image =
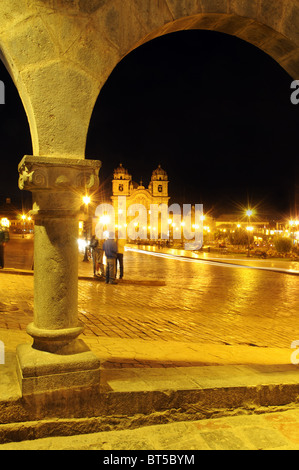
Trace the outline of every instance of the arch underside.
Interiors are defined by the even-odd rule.
[[[88,129],[96,101],[103,86],[118,63],[131,51],[145,43],[160,36],[179,31],[195,29],[215,31],[232,35],[251,43],[272,57],[294,79],[299,79],[299,37],[297,25],[299,16],[299,0],[191,0],[84,0],[84,2],[57,0],[0,0],[0,42],[1,56],[15,83],[25,108],[31,131],[34,155],[84,158]]]
[[[299,47],[292,41],[280,33],[271,28],[252,19],[246,18],[231,14],[199,14],[188,17],[185,17],[169,23],[147,35],[138,42],[129,52],[147,42],[164,35],[180,31],[197,29],[204,30],[215,31],[235,36],[259,48],[269,55],[275,60],[296,80],[299,76]]]

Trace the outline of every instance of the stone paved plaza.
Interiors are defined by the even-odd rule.
[[[90,337],[116,338],[203,343],[213,343],[221,345],[249,345],[261,347],[274,347],[289,348],[292,341],[299,339],[299,301],[296,292],[299,277],[281,273],[198,264],[171,259],[165,259],[128,251],[125,255],[125,275],[124,282],[114,286],[92,279],[92,263],[83,263],[79,257],[79,274],[83,275],[79,282],[79,318],[85,327],[83,335]],[[5,274],[1,272],[0,329],[24,330],[33,317],[33,276]]]
[[[298,368],[290,363],[290,343],[299,337],[296,289],[299,277],[289,274],[196,263],[172,259],[165,259],[128,251],[125,255],[125,280],[116,285],[108,285],[92,278],[92,263],[84,263],[79,255],[79,318],[84,324],[84,340],[102,360],[103,375],[116,390],[135,393],[139,390],[149,393],[157,387],[164,387],[167,383],[182,389],[200,382],[203,387],[215,387],[219,377],[219,387],[243,386],[259,383],[276,383],[279,390],[293,390]],[[189,422],[175,422],[161,425],[145,426],[130,430],[119,430],[66,437],[60,436],[0,445],[1,449],[91,449],[108,450],[184,449],[193,450],[236,449],[299,449],[297,425],[299,419],[296,404],[285,406],[260,407],[256,409],[235,409],[235,415]],[[0,273],[1,302],[0,307],[0,339],[4,341],[7,352],[12,354],[19,343],[31,341],[25,330],[33,315],[33,273],[9,269]],[[244,260],[244,264],[262,264],[257,261]],[[281,261],[280,266],[296,269],[296,265],[287,266]],[[122,377],[118,377],[117,369],[122,369]]]

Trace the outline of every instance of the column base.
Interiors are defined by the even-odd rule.
[[[75,354],[55,354],[35,349],[31,344],[22,344],[17,346],[17,372],[22,395],[27,395],[65,389],[99,387],[100,381],[100,360],[96,357],[82,340],[75,340],[77,353]]]

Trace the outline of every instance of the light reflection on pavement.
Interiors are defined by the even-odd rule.
[[[284,272],[290,274],[299,274],[299,267],[298,262],[291,262],[279,260],[280,261],[251,259],[238,258],[237,255],[233,257],[229,256],[221,256],[215,257],[215,255],[209,256],[206,252],[200,255],[182,250],[167,250],[167,252],[153,250],[134,248],[128,248],[125,250],[147,254],[153,256],[162,257],[168,259],[175,259],[186,262],[191,262],[211,264],[215,266],[220,265],[227,267],[267,270],[277,272]]]
[[[118,284],[114,286],[91,282],[79,282],[79,304],[83,319],[88,320],[90,329],[99,336],[112,335],[120,337],[165,340],[226,344],[246,344],[271,347],[290,347],[291,342],[299,338],[299,324],[298,277],[292,275],[262,270],[242,269],[232,266],[228,269],[225,265],[200,262],[180,262],[172,257],[149,256],[141,252],[125,251],[125,279],[164,280],[166,285],[159,287],[148,287]]]

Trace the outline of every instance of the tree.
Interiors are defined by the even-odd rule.
[[[274,241],[274,245],[276,250],[280,253],[287,253],[291,251],[292,250],[292,246],[293,244],[291,239],[290,238],[282,237],[277,237]]]
[[[231,232],[229,236],[229,240],[230,244],[235,245],[247,245],[248,243],[248,232],[243,229],[238,229],[234,231],[236,232]],[[250,233],[249,238],[249,243],[252,243],[253,241],[253,237]]]

